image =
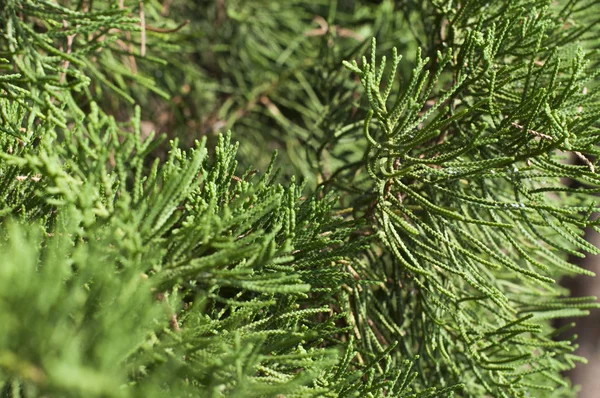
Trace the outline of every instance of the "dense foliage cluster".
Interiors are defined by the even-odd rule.
[[[600,91],[596,0],[269,1],[219,0],[183,1],[0,0],[0,395],[8,397],[518,397],[572,397],[576,391],[561,373],[579,361],[573,340],[553,320],[581,316],[598,306],[594,297],[573,297],[556,283],[563,275],[593,274],[574,265],[570,259],[600,252],[583,238],[585,228],[600,230],[594,194],[599,192]]]

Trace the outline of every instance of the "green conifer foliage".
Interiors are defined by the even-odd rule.
[[[572,397],[576,390],[561,373],[586,360],[574,354],[576,344],[551,325],[554,319],[583,316],[598,305],[594,297],[573,297],[556,283],[563,275],[592,274],[568,261],[600,251],[582,238],[585,228],[598,229],[595,195],[600,189],[598,172],[599,108],[596,1],[338,1],[53,1],[3,0],[0,4],[0,395],[8,397],[527,397]],[[169,113],[171,130],[148,134],[142,124],[159,111]]]

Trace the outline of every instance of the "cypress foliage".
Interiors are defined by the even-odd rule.
[[[598,305],[594,297],[573,297],[556,283],[563,275],[592,274],[568,260],[600,252],[582,238],[585,228],[599,229],[594,195],[600,190],[598,170],[599,104],[596,0],[436,1],[165,1],[125,2],[3,0],[0,4],[0,223],[0,394],[7,397],[150,397],[154,396],[259,397],[438,397],[571,397],[576,391],[561,373],[586,360],[575,355],[576,343],[553,325],[555,319],[583,316]],[[158,113],[170,115],[163,135],[148,134],[142,125]]]

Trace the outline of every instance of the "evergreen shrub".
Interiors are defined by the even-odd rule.
[[[0,395],[10,397],[570,397],[577,392],[562,373],[585,359],[575,355],[576,343],[555,320],[583,316],[598,305],[595,297],[574,297],[557,283],[562,276],[594,273],[576,266],[573,259],[600,252],[583,238],[586,229],[600,230],[597,212],[600,99],[598,0],[380,0],[255,0],[147,1],[0,0]]]

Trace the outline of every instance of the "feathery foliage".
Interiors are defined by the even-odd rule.
[[[591,0],[438,1],[198,1],[98,2],[7,0],[0,3],[0,223],[0,387],[2,396],[144,397],[151,396],[296,397],[573,396],[575,390],[561,373],[584,359],[575,354],[576,344],[552,326],[555,319],[583,316],[598,305],[594,297],[573,297],[557,284],[562,275],[593,274],[568,260],[600,252],[583,238],[585,228],[599,229],[595,197],[600,188],[597,170],[600,108],[595,10],[600,4]],[[148,131],[147,124],[166,129],[161,136]]]

